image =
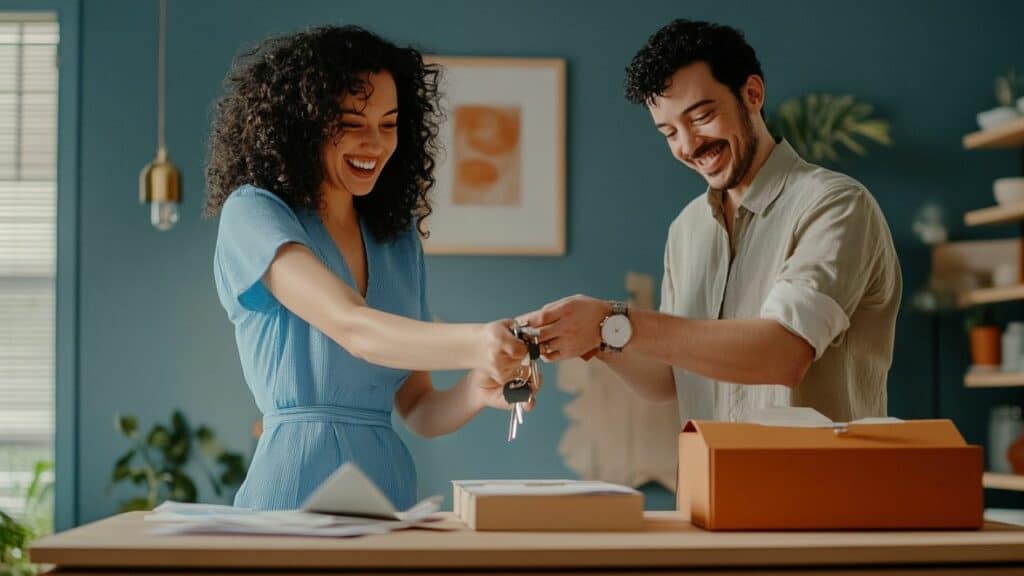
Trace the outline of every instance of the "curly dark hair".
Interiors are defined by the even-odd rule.
[[[365,74],[389,71],[396,84],[399,109],[397,148],[382,171],[372,194],[354,198],[355,207],[377,240],[391,241],[409,229],[414,219],[420,235],[427,236],[422,224],[431,211],[428,193],[435,181],[433,174],[441,114],[438,99],[438,68],[425,63],[417,49],[397,46],[358,26],[327,26],[272,38],[239,55],[225,81],[225,94],[217,103],[206,174],[208,191],[204,213],[215,216],[233,190],[246,183],[271,191],[294,209],[320,209],[322,200],[319,187],[324,176],[321,144],[340,133],[341,99],[346,93],[369,97]]]
[[[714,78],[726,86],[741,101],[741,89],[751,75],[757,75],[764,79],[762,68],[754,50],[746,41],[742,32],[732,27],[706,22],[676,19],[653,34],[642,49],[635,55],[626,71],[625,95],[628,100],[636,104],[650,105],[656,97],[663,94],[675,72],[691,63],[702,61],[707,63]]]

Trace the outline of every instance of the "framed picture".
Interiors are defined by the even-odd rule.
[[[431,236],[423,244],[427,254],[542,255],[556,256],[565,254],[565,61],[561,59],[526,59],[458,57],[428,57],[428,61],[441,65],[440,87],[445,118],[439,136],[442,149],[435,172],[436,182],[433,192],[433,212],[427,221]]]

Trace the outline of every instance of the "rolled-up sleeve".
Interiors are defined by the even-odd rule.
[[[788,330],[806,340],[815,350],[815,359],[821,358],[831,344],[839,342],[850,325],[850,318],[865,295],[881,245],[880,240],[887,231],[880,228],[885,225],[878,206],[868,192],[862,188],[851,187],[827,192],[805,211],[794,231],[791,241],[792,248],[762,306],[760,316],[777,321]]]

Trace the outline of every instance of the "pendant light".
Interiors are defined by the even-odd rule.
[[[178,209],[181,199],[180,172],[168,158],[165,140],[165,69],[166,35],[166,0],[160,0],[158,64],[158,149],[156,158],[150,163],[146,165],[140,174],[140,203],[150,203],[151,209],[150,219],[152,225],[161,231],[171,230],[178,220]]]

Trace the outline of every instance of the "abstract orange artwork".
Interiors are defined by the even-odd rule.
[[[434,187],[430,190],[432,212],[426,223],[431,235],[422,243],[425,254],[562,256],[565,252],[566,173],[565,168],[565,59],[555,58],[493,58],[469,56],[429,56],[424,59],[437,69],[443,119],[438,128]]]
[[[521,184],[521,116],[519,107],[500,107],[480,105],[460,105],[454,111],[454,121],[453,158],[455,166],[455,179],[452,189],[452,203],[458,205],[494,205],[517,206],[522,203]]]

